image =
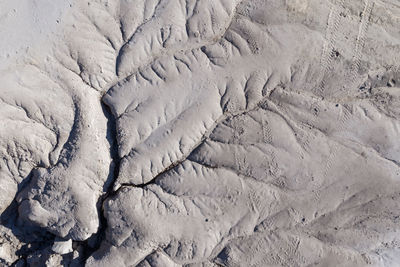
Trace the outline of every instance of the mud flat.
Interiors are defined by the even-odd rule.
[[[28,1],[16,2],[7,0],[0,4],[0,121],[0,265],[9,266],[285,266],[397,266],[400,261],[399,234],[400,208],[400,4],[395,0],[311,1],[299,0],[168,0]]]

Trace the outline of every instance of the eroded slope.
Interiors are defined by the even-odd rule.
[[[99,210],[103,210],[107,223],[101,246],[86,262],[91,266],[272,266],[341,265],[345,266],[392,265],[398,258],[398,206],[400,169],[399,126],[399,26],[400,8],[395,1],[304,1],[212,0],[102,1],[72,1],[69,10],[57,20],[61,27],[45,50],[36,49],[4,72],[1,94],[2,108],[0,115],[7,126],[1,129],[0,210],[7,209],[17,193],[20,226],[32,224],[63,238],[83,241],[100,230]]]
[[[253,266],[286,265],[303,266],[311,264],[361,266],[368,264],[394,264],[397,256],[397,211],[399,186],[398,103],[398,53],[388,55],[387,51],[398,50],[398,37],[394,30],[398,8],[394,3],[368,1],[334,2],[329,6],[314,0],[307,4],[301,1],[244,1],[238,7],[230,25],[220,39],[214,43],[157,59],[108,91],[105,100],[117,118],[119,150],[122,161],[116,187],[123,186],[104,206],[108,224],[107,239],[89,261],[89,265],[135,265],[156,251],[172,259],[154,265],[200,264],[212,261],[225,266]],[[144,187],[133,187],[145,183]]]

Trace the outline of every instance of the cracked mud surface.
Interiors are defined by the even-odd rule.
[[[0,43],[0,213],[0,266],[315,266],[398,266],[400,262],[400,86],[400,4],[395,0],[241,0],[103,0],[11,1],[0,2],[0,33],[4,41]]]

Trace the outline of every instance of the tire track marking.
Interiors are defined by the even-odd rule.
[[[269,144],[273,147],[273,138],[271,130],[271,128],[269,125],[268,121],[263,118],[261,120],[262,127],[263,141],[265,144]],[[265,170],[266,174],[270,174],[274,176],[275,176],[277,172],[276,159],[275,151],[273,150],[272,149],[270,154],[271,158],[269,160],[265,154],[263,156],[264,161],[266,162],[270,162],[270,165],[267,164]]]
[[[353,63],[351,67],[351,76],[349,81],[349,85],[351,89],[353,87],[356,80],[357,75],[357,71],[359,70],[361,63],[362,51],[365,45],[365,39],[366,33],[369,27],[371,15],[374,4],[375,3],[371,0],[366,0],[364,9],[362,14],[362,18],[360,23],[358,35],[356,41],[354,50]]]
[[[336,40],[338,36],[339,28],[341,19],[340,12],[343,8],[345,0],[341,0],[338,5],[333,5],[330,11],[327,24],[326,37],[329,41],[325,42],[322,53],[321,60],[322,73],[317,86],[313,91],[319,95],[323,93],[325,89],[325,78],[327,73],[332,69],[331,64],[333,60],[334,56],[334,49],[336,44]]]
[[[357,75],[358,70],[361,62],[362,50],[365,44],[365,36],[368,29],[373,7],[374,6],[374,2],[370,0],[366,0],[364,9],[362,14],[362,18],[359,27],[358,35],[356,39],[355,48],[353,58],[353,62],[351,68],[350,76],[347,76],[348,82],[345,84],[351,84],[342,89],[343,91],[348,88],[353,86],[355,82]],[[338,150],[338,145],[336,141],[332,147],[331,152],[328,157],[324,170],[322,179],[325,180],[332,166],[337,154]],[[339,119],[338,132],[344,131],[349,121],[351,112],[350,110],[344,109],[342,115],[340,115]],[[319,199],[319,193],[316,194],[317,199]]]

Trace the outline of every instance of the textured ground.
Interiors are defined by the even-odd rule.
[[[400,3],[396,0],[55,0],[19,1],[5,0],[0,3],[0,266],[139,266],[143,267],[196,266],[400,266]]]

